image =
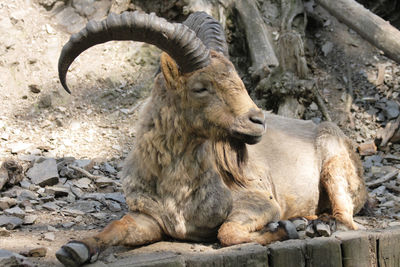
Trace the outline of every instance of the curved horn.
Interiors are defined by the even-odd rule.
[[[224,31],[222,27],[219,22],[205,12],[194,12],[182,23],[187,26],[195,32],[198,38],[200,38],[207,47],[221,53],[223,53],[225,57],[229,58],[229,53]]]
[[[179,67],[181,72],[186,73],[190,72],[208,65],[210,61],[208,49],[190,28],[180,23],[169,23],[165,19],[157,17],[154,13],[148,14],[136,12],[125,12],[120,15],[111,13],[106,19],[100,22],[90,21],[83,30],[77,33],[72,35],[70,39],[64,46],[61,52],[58,64],[59,78],[65,90],[69,93],[71,93],[66,83],[66,75],[69,67],[77,56],[84,51],[92,46],[114,40],[128,40],[145,42],[156,46],[170,55],[176,62]]]

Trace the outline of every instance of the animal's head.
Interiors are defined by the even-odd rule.
[[[70,40],[64,47],[59,60],[59,74],[62,85],[69,92],[66,82],[66,74],[69,66],[80,53],[92,46],[112,40],[125,40],[142,41],[155,45],[164,51],[161,58],[161,69],[166,82],[167,89],[181,99],[180,106],[183,110],[195,132],[208,138],[215,139],[231,139],[250,144],[258,143],[265,129],[263,112],[258,108],[250,98],[240,78],[228,58],[227,46],[222,28],[213,18],[204,13],[196,13],[188,18],[183,24],[177,23],[170,23],[165,20],[154,15],[135,12],[131,13],[126,12],[121,15],[110,14],[106,20],[99,22],[89,22],[87,26],[78,33],[72,36]]]

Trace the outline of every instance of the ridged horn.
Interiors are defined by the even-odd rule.
[[[156,46],[170,55],[176,62],[182,73],[187,73],[204,67],[208,65],[210,61],[209,50],[197,36],[195,32],[184,25],[180,23],[169,23],[165,19],[157,17],[154,13],[148,14],[136,12],[125,12],[120,15],[111,13],[106,19],[100,22],[93,21],[89,21],[85,28],[79,32],[72,35],[69,41],[64,46],[61,52],[58,64],[59,79],[65,90],[69,93],[71,93],[66,83],[66,75],[69,67],[77,56],[85,50],[95,45],[115,40],[127,40],[145,42]]]
[[[187,26],[195,32],[198,38],[200,38],[207,48],[212,49],[225,55],[225,57],[229,58],[229,53],[224,31],[220,23],[211,16],[204,12],[194,12],[182,23]]]

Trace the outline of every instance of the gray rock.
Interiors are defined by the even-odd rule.
[[[23,224],[23,220],[17,217],[13,216],[0,215],[0,227],[6,227],[6,229],[11,230],[16,228]]]
[[[31,214],[33,215],[29,215],[25,216],[23,224],[25,225],[29,225],[34,224],[38,217],[37,215]]]
[[[87,199],[95,200],[101,202],[101,203],[105,203],[105,194],[101,193],[86,193],[82,198],[86,200]]]
[[[22,209],[17,206],[15,206],[15,207],[4,210],[4,212],[6,215],[13,216],[23,219],[25,217],[25,213]]]
[[[114,200],[122,204],[125,204],[126,203],[124,195],[120,192],[114,192],[112,193],[108,193],[104,194],[105,198],[110,200]]]
[[[62,208],[61,210],[62,212],[67,214],[76,216],[80,215],[84,215],[86,213],[82,211],[77,209],[71,208]]]
[[[62,197],[69,196],[67,195],[71,192],[68,187],[62,186],[57,185],[55,186],[47,186],[46,189],[45,188],[47,194],[51,194],[55,196],[56,198],[58,197]]]
[[[386,116],[389,120],[394,119],[396,119],[399,115],[400,113],[399,106],[396,101],[390,100],[386,102],[386,108],[384,110]]]
[[[44,233],[44,234],[43,238],[48,241],[54,241],[55,239],[55,234],[52,232],[47,232],[49,233]]]
[[[47,185],[54,185],[58,183],[59,179],[59,173],[58,175],[56,160],[54,159],[48,158],[50,159],[45,159],[44,161],[39,163],[35,163],[33,167],[28,170],[27,175],[32,181],[34,184],[39,185],[43,187]]]
[[[61,208],[53,202],[47,202],[49,203],[45,203],[41,206],[44,208],[51,211],[57,211]]]
[[[83,201],[84,200],[79,200],[72,204],[70,208],[81,211],[84,213],[90,213],[99,211],[101,206],[101,203],[97,201],[91,200],[93,201],[87,201],[89,200]]]
[[[325,57],[332,51],[333,47],[333,43],[329,41],[327,41],[322,47],[321,49],[324,54]]]
[[[100,178],[95,180],[96,185],[99,187],[103,187],[110,186],[114,184],[114,181],[111,179],[107,177],[100,177]]]
[[[85,193],[79,188],[74,186],[71,186],[70,188],[72,192],[77,198],[81,198],[83,197]]]
[[[112,166],[109,163],[105,162],[104,165],[104,171],[110,174],[114,174],[113,175],[117,174],[117,170]]]
[[[8,147],[11,151],[12,154],[15,154],[23,152],[27,150],[33,146],[34,145],[30,143],[26,143],[18,142],[16,143],[12,143],[8,145]]]
[[[306,236],[313,238],[313,237],[317,236],[317,234],[312,223],[310,224],[309,224],[306,228],[305,232]]]
[[[73,163],[73,165],[79,167],[88,171],[93,168],[94,162],[92,160],[88,159],[78,159],[80,160],[75,160]]]
[[[82,189],[86,189],[90,188],[90,185],[92,181],[89,179],[85,177],[75,181],[73,181],[73,185],[77,187]]]
[[[25,257],[21,255],[7,250],[1,249],[0,250],[0,266],[5,267],[11,267],[20,266],[29,267],[33,267],[34,265],[28,261]]]
[[[113,212],[117,212],[122,210],[120,204],[114,201],[107,201],[107,205],[109,210]]]

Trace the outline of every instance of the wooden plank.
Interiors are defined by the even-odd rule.
[[[305,257],[306,263],[305,267],[342,267],[341,242],[337,239],[330,237],[328,238],[322,237],[306,240],[306,252]]]
[[[342,257],[342,263],[343,267],[356,267],[360,266],[373,267],[377,267],[376,250],[376,240],[374,236],[369,235],[365,232],[357,231],[346,231],[342,232],[338,232],[334,234],[334,237],[341,241]]]
[[[269,252],[269,261],[271,266],[276,267],[274,266],[297,267],[306,267],[306,261],[304,256],[306,248],[306,242],[303,240],[289,240],[284,242],[277,242],[272,244],[268,246]]]
[[[378,261],[379,267],[400,267],[400,227],[394,227],[392,228],[386,229],[379,234],[378,237],[377,251]]]

